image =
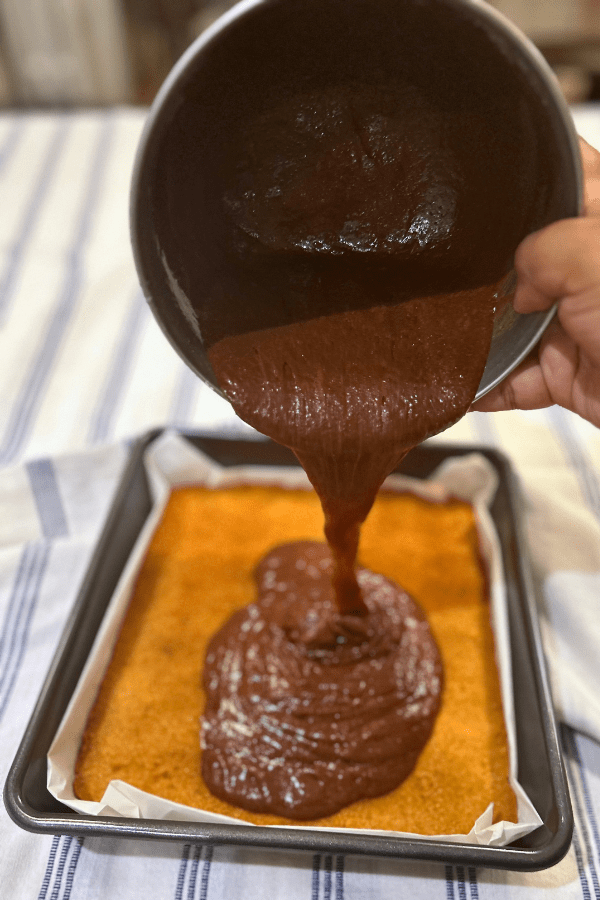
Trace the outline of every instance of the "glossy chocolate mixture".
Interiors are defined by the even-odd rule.
[[[255,311],[261,328],[228,335],[215,342],[208,353],[218,380],[239,415],[253,426],[296,452],[321,500],[325,515],[325,534],[334,552],[334,582],[341,611],[366,613],[353,572],[360,528],[382,482],[412,446],[457,420],[467,410],[479,384],[489,349],[496,298],[496,285],[423,296],[418,279],[409,277],[406,265],[426,250],[433,254],[449,250],[457,240],[454,232],[460,199],[453,181],[453,157],[425,102],[420,102],[413,88],[341,88],[301,95],[258,117],[246,132],[223,199],[230,216],[234,272],[248,280],[248,303],[266,275],[271,306],[264,322],[264,298]],[[280,299],[283,306],[301,290],[300,321],[272,325]]]
[[[411,300],[399,305],[352,311],[224,339],[211,349],[210,357],[222,385],[239,415],[260,431],[292,449],[299,458],[321,500],[325,517],[325,534],[335,554],[334,580],[339,606],[343,612],[365,613],[353,572],[360,528],[385,477],[397,466],[408,450],[430,435],[453,423],[466,412],[479,384],[491,339],[494,299],[493,287],[459,293]]]
[[[304,542],[274,548],[256,569],[257,601],[235,613],[208,646],[204,678],[207,702],[203,724],[202,776],[215,795],[246,809],[300,819],[314,819],[331,814],[355,800],[379,795],[393,789],[410,773],[430,733],[439,705],[443,666],[423,612],[403,590],[383,576],[360,568],[356,574],[369,615],[340,614],[332,591],[332,559],[325,544]]]
[[[317,294],[324,306],[348,291],[377,300],[377,304],[227,336],[212,344],[209,356],[217,378],[239,415],[259,430],[295,450],[322,502],[328,547],[302,544],[275,549],[258,568],[258,602],[234,616],[214,639],[206,658],[203,775],[212,792],[242,807],[302,819],[322,817],[359,798],[385,793],[405,779],[430,734],[439,704],[442,680],[439,654],[424,618],[407,594],[381,576],[355,569],[360,529],[382,482],[412,446],[456,420],[468,409],[481,377],[491,338],[496,289],[494,285],[430,296],[407,295],[393,262],[425,245],[445,244],[451,236],[456,197],[437,172],[405,140],[401,119],[374,111],[376,96],[334,92],[298,98],[295,104],[261,117],[226,197],[242,267],[250,257],[260,257],[259,268],[281,256],[292,264],[278,267],[280,296],[297,287],[294,256],[309,258],[304,287],[312,306]]]
[[[206,371],[205,348],[223,391],[246,422],[296,451],[322,501],[330,550],[300,547],[276,549],[261,570],[261,597],[213,638],[204,678],[209,698],[203,728],[203,774],[210,790],[242,807],[303,819],[325,815],[360,797],[387,792],[406,776],[432,728],[441,682],[439,664],[426,624],[397,587],[355,567],[360,527],[380,485],[410,447],[460,418],[476,392],[488,352],[496,297],[520,239],[554,217],[551,185],[560,183],[544,144],[545,112],[519,68],[508,71],[502,46],[469,19],[468,10],[432,0],[402,3],[390,0],[288,0],[259,5],[211,46],[178,109],[160,151],[153,210],[160,256],[178,303],[165,302],[165,323],[200,373]],[[328,552],[324,581],[309,555]],[[314,590],[296,576],[310,570],[319,574]]]

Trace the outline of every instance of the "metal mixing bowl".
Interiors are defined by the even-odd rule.
[[[449,21],[456,18],[465,30],[465,38],[455,48],[467,68],[475,41],[486,41],[486,52],[497,57],[498,69],[518,74],[525,84],[532,129],[539,129],[538,140],[544,144],[552,162],[551,171],[546,173],[547,215],[541,226],[550,221],[578,215],[582,204],[582,172],[578,142],[570,113],[551,70],[532,43],[508,20],[482,0],[290,0],[288,0],[242,0],[199,37],[177,63],[154,101],[140,142],[133,177],[131,199],[131,236],[136,265],[143,291],[163,331],[187,364],[219,393],[193,306],[176,273],[177,240],[169,248],[155,221],[161,201],[158,191],[165,178],[164,140],[177,119],[180,123],[187,106],[190,84],[195,91],[218,92],[223,81],[222,91],[242,91],[250,72],[245,69],[247,62],[232,50],[225,75],[215,73],[215,59],[226,54],[248,27],[260,36],[260,23],[269,23],[274,13],[284,8],[288,31],[285,40],[290,40],[289,21],[310,7],[317,23],[320,8],[330,15],[336,4],[343,3],[345,12],[355,9],[357,15],[378,16],[385,5],[386,15],[396,7],[438,12]],[[509,303],[496,323],[490,353],[477,395],[478,399],[494,387],[525,358],[538,341],[555,311],[518,315]],[[276,46],[267,42],[256,59],[268,66]],[[213,102],[213,119],[207,122],[207,128],[218,127],[219,102]],[[286,65],[285,53],[278,47],[280,65]],[[519,202],[519,198],[506,197],[506,202]],[[502,82],[492,89],[503,91]]]

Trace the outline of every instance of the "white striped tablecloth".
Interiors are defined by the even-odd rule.
[[[175,426],[228,435],[247,435],[250,430],[233,415],[229,406],[195,378],[167,343],[144,303],[133,266],[128,236],[128,191],[133,157],[145,113],[137,109],[72,113],[2,114],[0,120],[0,780],[4,782],[84,573],[133,438],[156,426]],[[574,842],[563,862],[545,872],[525,874],[394,860],[116,839],[32,835],[21,830],[0,810],[0,900],[87,900],[117,897],[121,900],[228,900],[239,897],[281,897],[287,900],[480,900],[600,898],[600,431],[562,410],[556,408],[530,413],[470,414],[442,436],[443,441],[477,443],[502,449],[514,464],[524,490],[527,531],[536,574],[544,586],[541,614],[576,819]],[[600,110],[590,106],[573,110],[579,130],[591,143],[600,146]]]

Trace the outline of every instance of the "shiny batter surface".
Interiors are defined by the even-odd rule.
[[[294,450],[321,500],[325,517],[325,533],[334,553],[333,577],[340,606],[346,610],[365,614],[354,572],[360,525],[368,515],[382,482],[414,445],[458,420],[471,404],[484,368],[492,332],[494,289],[486,287],[454,294],[413,299],[394,306],[381,306],[318,317],[307,321],[235,335],[217,342],[210,352],[212,364],[227,395],[239,415],[258,430]]]
[[[317,589],[297,566],[306,562],[305,550],[289,550],[281,591],[260,593],[257,602],[228,622],[206,657],[204,683],[209,697],[203,727],[203,777],[214,794],[246,809],[306,819],[327,815],[357,799],[386,793],[407,777],[429,736],[439,704],[441,665],[426,621],[419,617],[402,589],[380,577],[356,569],[361,527],[385,478],[413,446],[456,421],[467,411],[482,376],[491,340],[497,283],[428,293],[422,258],[454,257],[465,244],[456,175],[460,168],[423,96],[411,88],[341,86],[294,97],[259,116],[231,152],[232,164],[222,199],[230,225],[230,263],[242,307],[247,304],[255,320],[250,330],[234,328],[212,344],[208,354],[219,383],[242,419],[295,452],[321,500],[328,551]],[[332,655],[324,669],[312,636],[313,625],[322,635],[341,629],[335,651],[328,637],[318,652]],[[362,703],[365,697],[380,698],[386,712],[382,721],[378,701]],[[230,290],[231,276],[224,275],[223,291]],[[295,626],[285,625],[293,610]]]
[[[441,657],[421,608],[389,579],[361,567],[356,575],[368,613],[364,617],[340,613],[333,593],[331,552],[324,543],[298,542],[276,547],[261,560],[256,572],[258,600],[236,613],[212,639],[207,651],[204,683],[207,699],[202,728],[202,775],[216,795],[244,808],[303,820],[324,817],[359,799],[388,793],[407,777],[430,734],[439,707],[442,681]]]
[[[372,505],[378,488],[411,447],[456,421],[467,411],[480,382],[490,346],[498,286],[498,271],[490,265],[489,281],[478,283],[448,275],[438,283],[429,278],[440,259],[455,266],[470,250],[470,222],[478,206],[465,189],[469,153],[446,138],[445,116],[424,93],[407,83],[363,85],[354,82],[297,93],[250,120],[229,146],[221,204],[225,221],[228,263],[221,280],[222,299],[214,307],[209,357],[219,383],[239,415],[258,430],[294,450],[323,503],[326,536],[334,555],[333,578],[339,605],[347,612],[366,613],[353,572],[361,526]]]

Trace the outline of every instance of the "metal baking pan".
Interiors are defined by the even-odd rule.
[[[152,505],[143,462],[143,452],[161,431],[150,432],[135,445],[97,547],[5,785],[4,800],[10,815],[19,826],[31,832],[236,844],[437,861],[443,863],[532,871],[555,865],[569,849],[572,833],[573,817],[545,668],[526,548],[521,531],[518,487],[508,461],[501,454],[483,447],[427,443],[411,451],[399,471],[416,478],[426,478],[446,458],[476,451],[482,453],[496,469],[500,484],[491,511],[501,542],[507,590],[517,734],[518,777],[544,822],[540,828],[511,845],[499,848],[421,838],[407,838],[302,829],[87,816],[74,812],[55,800],[46,789],[46,755],[89,653],[106,608],[132,548]],[[230,440],[183,433],[190,442],[223,465],[298,465],[292,452],[267,440]]]

